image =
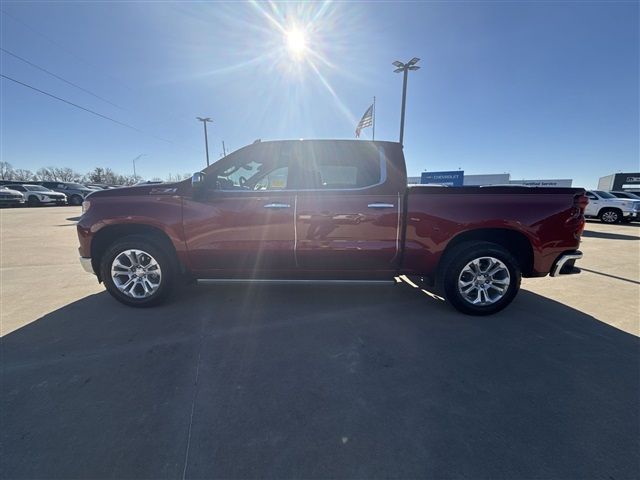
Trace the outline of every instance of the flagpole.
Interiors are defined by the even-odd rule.
[[[376,98],[374,95],[373,100],[373,112],[372,118],[373,116],[372,129],[372,139],[374,142],[375,138],[375,108]]]

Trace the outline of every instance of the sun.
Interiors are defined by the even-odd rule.
[[[293,28],[285,32],[285,40],[286,46],[290,54],[295,58],[301,58],[304,54],[307,49],[307,39],[305,33],[301,30],[297,28]]]

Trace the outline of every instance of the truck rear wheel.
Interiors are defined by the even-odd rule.
[[[518,262],[508,250],[496,243],[472,241],[463,243],[455,247],[451,251],[446,253],[441,265],[440,284],[446,299],[458,310],[466,314],[475,315],[487,315],[495,313],[503,309],[513,301],[520,287],[521,277],[521,270]]]
[[[102,279],[108,292],[119,301],[127,305],[137,307],[149,307],[161,303],[169,294],[173,286],[175,268],[171,258],[164,248],[144,236],[132,235],[117,241],[110,245],[102,257],[100,265]]]

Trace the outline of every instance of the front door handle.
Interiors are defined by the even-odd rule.
[[[367,205],[370,208],[394,208],[395,205],[394,204],[386,203],[372,203]]]
[[[265,203],[264,208],[276,209],[289,208],[292,206],[290,204],[280,203],[268,203],[270,204],[266,204]]]

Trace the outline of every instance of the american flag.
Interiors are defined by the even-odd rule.
[[[359,138],[362,129],[367,127],[372,126],[373,120],[373,103],[366,111],[359,122],[355,130],[356,138]]]

